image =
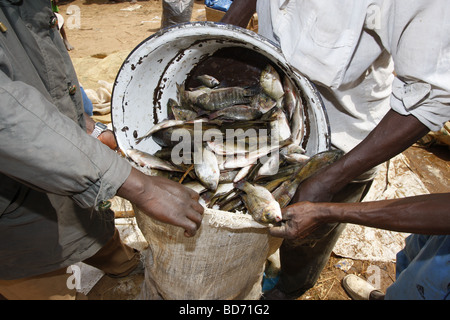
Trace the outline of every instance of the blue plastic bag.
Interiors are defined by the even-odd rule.
[[[227,12],[232,2],[232,0],[205,0],[205,5],[210,8]]]

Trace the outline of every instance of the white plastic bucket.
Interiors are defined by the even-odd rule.
[[[302,145],[309,156],[330,149],[330,132],[328,120],[324,106],[319,94],[309,80],[292,70],[278,46],[265,38],[249,30],[225,24],[209,22],[194,22],[179,25],[159,31],[145,40],[132,51],[121,67],[114,84],[111,103],[112,113],[112,122],[119,146],[124,151],[135,148],[152,154],[161,148],[151,139],[145,139],[136,146],[135,138],[142,136],[155,124],[167,118],[167,103],[170,98],[177,100],[177,84],[182,84],[197,65],[220,50],[226,48],[246,49],[256,56],[266,58],[283,73],[292,80],[302,93],[305,100],[305,117],[306,131]]]

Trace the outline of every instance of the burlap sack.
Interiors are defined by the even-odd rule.
[[[173,300],[184,299],[191,300],[204,299],[218,299],[223,300],[240,299],[244,300],[259,299],[262,291],[261,285],[266,259],[278,249],[282,240],[268,235],[267,227],[255,222],[250,215],[205,209],[202,225],[194,237],[188,238],[184,236],[184,230],[149,218],[138,209],[134,207],[137,224],[150,245],[145,254],[145,278],[139,299],[158,299]]]

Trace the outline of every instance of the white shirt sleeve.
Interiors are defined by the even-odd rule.
[[[413,115],[431,130],[436,131],[440,129],[446,121],[450,120],[450,2],[445,0],[436,0],[432,1],[414,1],[405,3],[401,1],[392,1],[392,13],[384,18],[389,22],[385,29],[390,30],[389,34],[380,31],[383,41],[390,51],[395,65],[396,77],[393,84],[391,99],[391,108],[401,114],[406,115]]]

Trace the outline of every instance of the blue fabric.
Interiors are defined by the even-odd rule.
[[[406,239],[405,248],[397,254],[396,271],[396,281],[387,289],[385,299],[388,300],[450,300],[450,235],[435,236],[419,235],[411,235]]]
[[[279,279],[279,276],[273,277],[266,277],[268,276],[264,273],[263,277],[262,286],[262,292],[264,293],[272,289],[277,283]]]
[[[92,116],[93,114],[93,105],[91,101],[87,96],[83,88],[84,87],[80,87],[82,95],[83,100],[84,110],[89,116]]]
[[[224,11],[227,12],[232,2],[232,0],[205,0],[205,5],[213,9]]]

